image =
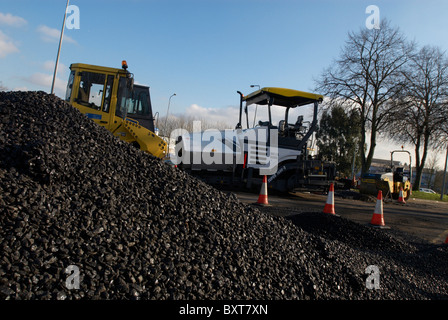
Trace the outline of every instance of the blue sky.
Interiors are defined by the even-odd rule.
[[[312,91],[315,78],[337,58],[349,31],[365,28],[366,6],[374,4],[380,9],[380,19],[387,18],[409,38],[422,45],[431,44],[448,51],[448,0],[393,0],[385,1],[341,0],[337,1],[323,0],[130,0],[72,0],[69,4],[78,6],[80,13],[80,29],[66,29],[61,55],[56,94],[63,97],[70,64],[77,62],[120,67],[122,59],[126,60],[137,82],[150,86],[154,111],[165,115],[169,97],[176,92],[171,101],[170,113],[185,113],[215,118],[227,116],[233,118],[232,111],[238,103],[237,89],[247,94],[252,91],[251,85],[286,87],[306,91]],[[9,89],[36,90],[50,91],[51,82],[66,0],[0,0],[0,82]]]

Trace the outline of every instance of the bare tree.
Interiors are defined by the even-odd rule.
[[[316,81],[317,85],[315,90],[331,98],[330,103],[342,104],[347,107],[359,110],[361,117],[360,125],[361,135],[359,149],[361,153],[362,173],[368,172],[374,153],[377,135],[384,127],[387,121],[386,115],[395,107],[389,102],[395,98],[403,87],[402,78],[400,77],[402,69],[407,62],[415,44],[407,42],[397,27],[393,28],[388,21],[383,19],[380,25],[380,29],[361,29],[358,33],[350,32],[347,40],[339,58],[328,68],[323,72],[320,78]],[[368,140],[369,144],[368,150],[364,148]]]
[[[415,148],[415,159],[416,175],[413,186],[413,190],[419,190],[423,171],[428,153],[433,148],[438,148],[442,147],[443,137],[448,121],[448,61],[443,52],[438,47],[425,46],[419,50],[417,54],[412,56],[406,68],[402,74],[403,79],[406,83],[404,90],[402,90],[397,101],[398,108],[396,108],[389,115],[391,125],[389,128],[389,136],[396,140],[408,142],[412,143]]]
[[[439,170],[437,163],[439,158],[438,159],[438,154],[435,152],[433,152],[431,156],[428,159],[426,166],[427,172],[429,173],[429,177],[427,183],[427,188],[432,188],[434,184],[434,180],[436,172]]]
[[[173,115],[175,114],[169,116],[168,120],[166,122],[166,127],[164,126],[166,117],[161,117],[159,120],[159,124],[162,124],[160,131],[160,136],[170,137],[172,131],[176,129],[184,129],[191,133],[197,130],[203,131],[209,129],[223,130],[233,128],[224,122],[216,121],[218,122],[213,122],[209,120],[202,117],[196,117],[183,115]],[[194,125],[194,121],[200,121],[200,125],[195,127]]]
[[[222,130],[232,128],[227,123],[218,121],[214,122],[209,120],[202,117],[194,116],[188,116],[183,114],[179,115],[173,114],[169,116],[167,121],[165,121],[166,117],[159,118],[159,125],[162,124],[160,128],[159,134],[168,144],[168,148],[169,148],[174,146],[174,142],[171,138],[173,133],[180,134],[180,132],[174,131],[178,129],[183,129],[190,133],[202,131],[209,129],[218,130]],[[199,121],[199,123],[194,123],[195,121]]]

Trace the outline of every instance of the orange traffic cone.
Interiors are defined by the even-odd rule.
[[[326,213],[335,215],[334,202],[334,187],[333,183],[331,183],[327,198],[327,200],[325,206],[323,210],[323,213]]]
[[[268,201],[267,182],[267,178],[264,174],[263,181],[258,199],[257,204],[262,205],[269,205]]]
[[[403,189],[401,186],[400,188],[398,200],[398,203],[405,204],[406,204],[406,203],[403,196]]]
[[[382,192],[383,191],[379,190],[376,203],[375,208],[370,224],[377,227],[386,228],[385,225],[383,214]]]

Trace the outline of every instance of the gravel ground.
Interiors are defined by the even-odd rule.
[[[260,210],[239,202],[234,194],[217,190],[177,169],[173,168],[119,140],[58,98],[42,92],[0,92],[0,299],[159,299],[448,299],[448,246],[414,244],[383,230],[363,226],[341,218],[316,212],[301,212],[290,218],[274,216],[265,208]],[[378,266],[380,289],[368,289],[366,268],[371,265]],[[65,269],[73,265],[80,272],[69,275]],[[79,274],[79,288],[69,281]]]

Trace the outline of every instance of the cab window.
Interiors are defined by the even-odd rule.
[[[104,101],[103,106],[103,112],[109,112],[110,106],[111,95],[113,86],[114,77],[113,75],[109,75],[107,79]]]
[[[79,88],[77,100],[76,102],[80,104],[91,108],[97,110],[101,110],[101,107],[103,99],[106,75],[97,73],[83,71],[81,75],[80,85]]]
[[[131,103],[128,106],[128,114],[137,115],[149,115],[150,113],[150,102],[148,93],[149,93],[147,88],[141,88],[137,86],[134,86],[133,98]]]
[[[124,118],[126,117],[127,109],[126,109],[131,99],[129,96],[131,93],[128,87],[128,79],[121,77],[119,80],[118,85],[117,104],[116,108],[115,115],[119,117]]]
[[[71,71],[67,85],[66,91],[66,95],[65,99],[66,101],[70,101],[75,76],[75,71]]]

